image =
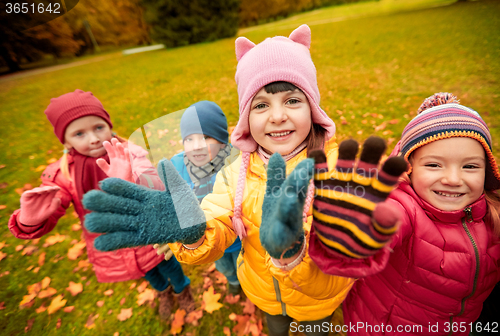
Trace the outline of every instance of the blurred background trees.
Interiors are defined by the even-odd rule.
[[[161,42],[168,47],[173,47],[214,40],[236,35],[238,28],[262,23],[285,17],[291,14],[324,6],[349,2],[354,2],[358,0],[173,0],[65,0],[78,4],[67,13],[47,23],[26,30],[25,23],[17,21],[14,16],[6,14],[5,8],[0,8],[0,67],[11,72],[17,71],[44,58],[52,58],[52,63],[63,57],[74,57],[94,52],[95,45],[92,40],[89,30],[94,37],[97,45],[106,49],[129,47]],[[28,0],[37,3],[46,0]]]

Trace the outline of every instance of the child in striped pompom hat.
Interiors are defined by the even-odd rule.
[[[311,240],[309,252],[322,271],[329,274],[362,278],[354,284],[343,305],[344,324],[351,325],[371,324],[372,328],[357,329],[347,335],[418,334],[447,335],[452,331],[454,335],[467,335],[477,327],[473,323],[479,316],[483,303],[500,279],[499,265],[500,261],[500,198],[498,194],[500,175],[492,150],[492,139],[487,125],[476,111],[459,104],[457,98],[448,93],[438,93],[426,99],[418,111],[418,115],[406,126],[393,154],[403,156],[410,165],[406,175],[398,186],[388,197],[385,213],[374,216],[368,232],[358,220],[363,217],[351,210],[351,225],[325,224],[324,218],[330,215],[318,187],[320,181],[334,186],[346,183],[340,178],[350,174],[354,176],[359,168],[367,165],[363,161],[353,169],[355,154],[338,163],[332,179],[321,179],[321,164],[317,164],[316,182],[317,190],[314,205],[316,211],[314,227],[323,233],[323,240]],[[402,214],[398,231],[383,248],[361,255],[360,251],[370,252],[370,246],[366,246],[365,241],[380,238],[377,222],[398,212]],[[364,202],[376,195],[367,187]],[[377,180],[382,182],[390,182],[383,173]],[[356,205],[365,206],[360,200]]]

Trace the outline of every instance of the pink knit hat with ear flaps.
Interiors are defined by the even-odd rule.
[[[246,38],[240,37],[235,41],[236,53],[238,64],[235,77],[238,88],[240,118],[231,136],[231,144],[242,151],[242,158],[234,201],[234,207],[232,223],[235,231],[242,240],[246,235],[246,229],[242,219],[242,204],[246,175],[250,158],[250,153],[255,151],[259,147],[250,134],[249,119],[249,113],[252,99],[261,88],[268,84],[279,81],[289,82],[302,90],[308,99],[311,111],[312,122],[321,126],[326,130],[326,139],[333,137],[335,133],[335,124],[319,106],[320,98],[316,75],[316,69],[312,61],[309,50],[311,42],[311,29],[306,25],[302,25],[291,33],[289,38],[279,36],[267,39],[257,45]],[[303,212],[304,220],[307,220],[307,213],[314,195],[314,185],[310,184]]]
[[[310,105],[313,124],[320,125],[327,130],[326,138],[329,139],[335,135],[335,124],[319,106],[320,98],[316,75],[316,69],[312,61],[309,50],[311,42],[311,29],[306,25],[302,25],[292,32],[288,38],[281,36],[269,38],[257,45],[244,37],[237,38],[235,44],[238,63],[235,77],[238,88],[240,118],[231,136],[231,142],[233,146],[245,152],[253,152],[259,147],[250,134],[249,121],[249,114],[251,102],[256,93],[267,84],[279,81],[284,81],[293,84],[302,90],[307,97]]]

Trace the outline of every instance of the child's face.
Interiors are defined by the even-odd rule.
[[[86,116],[75,120],[68,125],[65,131],[64,140],[65,138],[65,147],[69,149],[73,148],[82,155],[93,157],[99,157],[106,154],[106,150],[103,146],[103,141],[110,141],[112,137],[111,129],[105,120],[96,116]]]
[[[185,153],[188,159],[196,166],[202,166],[206,164],[212,160],[218,154],[219,150],[225,146],[225,144],[223,144],[217,140],[208,136],[201,134],[193,134],[186,137],[183,142],[184,148]]]
[[[310,131],[312,122],[310,108],[308,100],[304,93],[299,90],[281,92],[273,94],[267,93],[263,87],[254,97],[251,103],[251,107],[249,117],[249,122],[250,132],[254,140],[262,147],[270,153],[278,153],[285,155],[290,153],[306,139]]]
[[[411,183],[416,193],[423,199],[440,210],[449,211],[460,210],[476,201],[482,194],[484,190],[485,171],[486,163],[484,149],[478,141],[470,138],[457,137],[436,141],[419,148],[410,156],[410,162],[412,166]]]

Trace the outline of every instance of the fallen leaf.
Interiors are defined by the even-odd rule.
[[[385,136],[393,134],[393,131],[389,130],[387,130],[382,133],[384,136]]]
[[[102,301],[97,301],[96,305],[99,307],[102,307],[104,305],[104,301],[100,300]]]
[[[212,286],[213,286],[213,282],[211,278],[207,277],[205,277],[204,280],[203,289],[206,289]]]
[[[49,315],[55,312],[65,306],[67,300],[63,300],[63,295],[60,294],[53,299],[47,310],[47,311]]]
[[[141,293],[145,290],[148,285],[148,282],[147,281],[143,281],[137,288],[137,290],[140,294]]]
[[[123,321],[127,320],[128,319],[133,315],[132,308],[127,308],[129,309],[121,309],[121,311],[119,315],[117,316],[118,320]]]
[[[207,272],[209,273],[213,272],[216,268],[216,267],[215,263],[213,263],[208,267]]]
[[[33,189],[33,186],[31,184],[27,183],[23,186],[23,188],[25,191]]]
[[[43,266],[45,262],[46,252],[42,252],[39,256],[38,261],[39,266]]]
[[[70,280],[69,285],[66,289],[68,291],[73,295],[71,296],[75,296],[83,291],[83,285],[80,283],[75,283],[71,281]]]
[[[231,294],[227,294],[229,295],[226,295],[225,300],[227,302],[230,304],[236,304],[240,299],[240,295],[237,295],[235,296]]]
[[[219,284],[227,284],[227,278],[221,273],[217,271],[214,274],[216,278],[216,283]]]
[[[34,267],[34,265],[30,265],[27,269],[26,267],[26,271],[31,271]]]
[[[42,287],[41,283],[34,283],[36,284],[28,285],[27,287],[29,295],[30,294],[38,294],[42,288]]]
[[[154,301],[155,297],[155,294],[153,290],[149,289],[145,289],[144,292],[143,292],[138,295],[137,304],[140,306],[142,306],[145,302],[149,301],[150,302]]]
[[[213,286],[211,286],[208,290],[203,293],[203,297],[204,309],[205,310],[209,313],[211,313],[221,308],[223,305],[217,301],[220,299],[221,295],[220,293],[215,293]]]
[[[41,165],[37,167],[37,169],[36,167],[34,171],[37,172],[42,171],[48,166],[44,165]]]
[[[73,230],[71,231],[78,231],[82,229],[82,228],[81,224],[73,224],[71,229]]]
[[[392,144],[396,139],[394,138],[388,138],[387,140],[387,144],[388,146]]]
[[[342,125],[347,125],[348,123],[348,121],[344,119],[342,119],[341,122]]]
[[[196,310],[191,312],[186,316],[185,321],[185,322],[193,325],[194,326],[198,326],[198,321],[203,315],[203,311],[201,310]]]
[[[383,122],[378,126],[376,126],[374,130],[375,132],[383,130],[386,126],[387,124],[385,121]]]
[[[46,239],[44,244],[43,247],[46,247],[51,246],[57,243],[62,242],[66,239],[66,237],[65,235],[61,235],[58,233],[54,234],[56,235],[51,236]]]
[[[0,210],[6,209],[7,207],[7,205],[0,205]]]
[[[235,313],[231,313],[228,317],[231,321],[235,321],[237,316]]]
[[[47,163],[50,164],[51,164],[57,161],[57,158],[52,158],[48,160]]]
[[[360,122],[363,124],[367,124],[368,122],[368,120],[364,119]]]
[[[69,313],[73,311],[75,307],[73,306],[68,306],[64,308],[63,311],[67,313]]]
[[[124,297],[120,300],[119,304],[120,302],[120,305],[122,305],[126,302],[126,298]]]
[[[33,273],[38,273],[40,269],[40,267],[36,267],[33,269]]]
[[[184,324],[184,318],[187,312],[183,309],[179,309],[175,312],[174,317],[174,319],[171,325],[171,331],[170,329],[171,334],[176,335],[181,332]]]
[[[41,289],[46,289],[49,285],[51,281],[51,278],[49,277],[45,277],[41,282]]]
[[[5,306],[5,302],[0,302],[0,310],[4,310],[6,307]]]
[[[0,251],[3,247],[8,246],[4,243],[6,242],[0,242]]]
[[[389,121],[389,124],[395,124],[399,123],[400,120],[398,119],[393,119]]]
[[[35,310],[36,314],[37,312],[38,314],[43,312],[46,311],[47,308],[43,303],[42,306],[41,306]]]
[[[18,245],[17,247],[16,245],[15,251],[17,252],[21,251],[24,247],[24,245]]]
[[[231,336],[230,328],[228,327],[224,327],[223,330],[224,335],[227,336]]]
[[[38,294],[38,298],[42,299],[45,298],[49,297],[57,293],[57,290],[53,288],[48,288],[48,289],[40,291]]]
[[[59,317],[56,324],[56,328],[59,329],[60,328],[62,323],[62,319],[60,318]]]
[[[0,250],[0,261],[7,257],[7,253],[1,252]]]
[[[110,296],[114,293],[113,289],[108,289],[110,290],[106,290],[103,294],[106,296]]]
[[[232,331],[235,332],[239,336],[243,336],[249,333],[250,323],[249,321],[250,317],[249,315],[245,315],[241,316],[242,315],[237,315],[236,317],[237,325],[233,327]]]
[[[34,252],[38,250],[38,247],[34,245],[31,245],[24,248],[21,254],[24,256],[25,255],[31,256]]]
[[[252,336],[259,336],[261,333],[257,324],[251,323],[250,323],[248,331]]]
[[[25,295],[24,294],[23,299],[20,303],[19,306],[24,306],[31,302],[37,295],[36,293],[32,293],[32,294]]]
[[[358,135],[362,135],[363,131],[364,130],[358,130],[357,133]]]
[[[247,314],[252,315],[255,313],[255,305],[247,298],[245,302],[240,304],[244,307],[243,312],[243,314]]]
[[[119,336],[119,332],[116,332],[112,335],[115,336]]]
[[[135,288],[137,284],[135,282],[131,284],[129,288],[130,289],[134,289]]]
[[[110,309],[107,314],[110,315],[113,313],[113,310]]]
[[[8,183],[2,182],[4,183],[0,183],[0,189],[4,189],[8,187],[10,185]]]
[[[94,322],[99,316],[99,314],[90,314],[85,324],[85,328],[90,329],[94,328],[95,327],[95,323]]]
[[[23,188],[16,188],[15,191],[18,195],[23,195],[21,194],[25,191],[24,190]]]
[[[32,329],[33,324],[35,320],[35,318],[31,318],[33,319],[29,319],[27,322],[27,326],[25,328],[25,333],[26,333]]]
[[[78,243],[77,243],[72,247],[68,250],[68,259],[72,260],[76,260],[79,256],[83,254],[83,249],[85,248],[86,244],[84,240],[83,240]]]

